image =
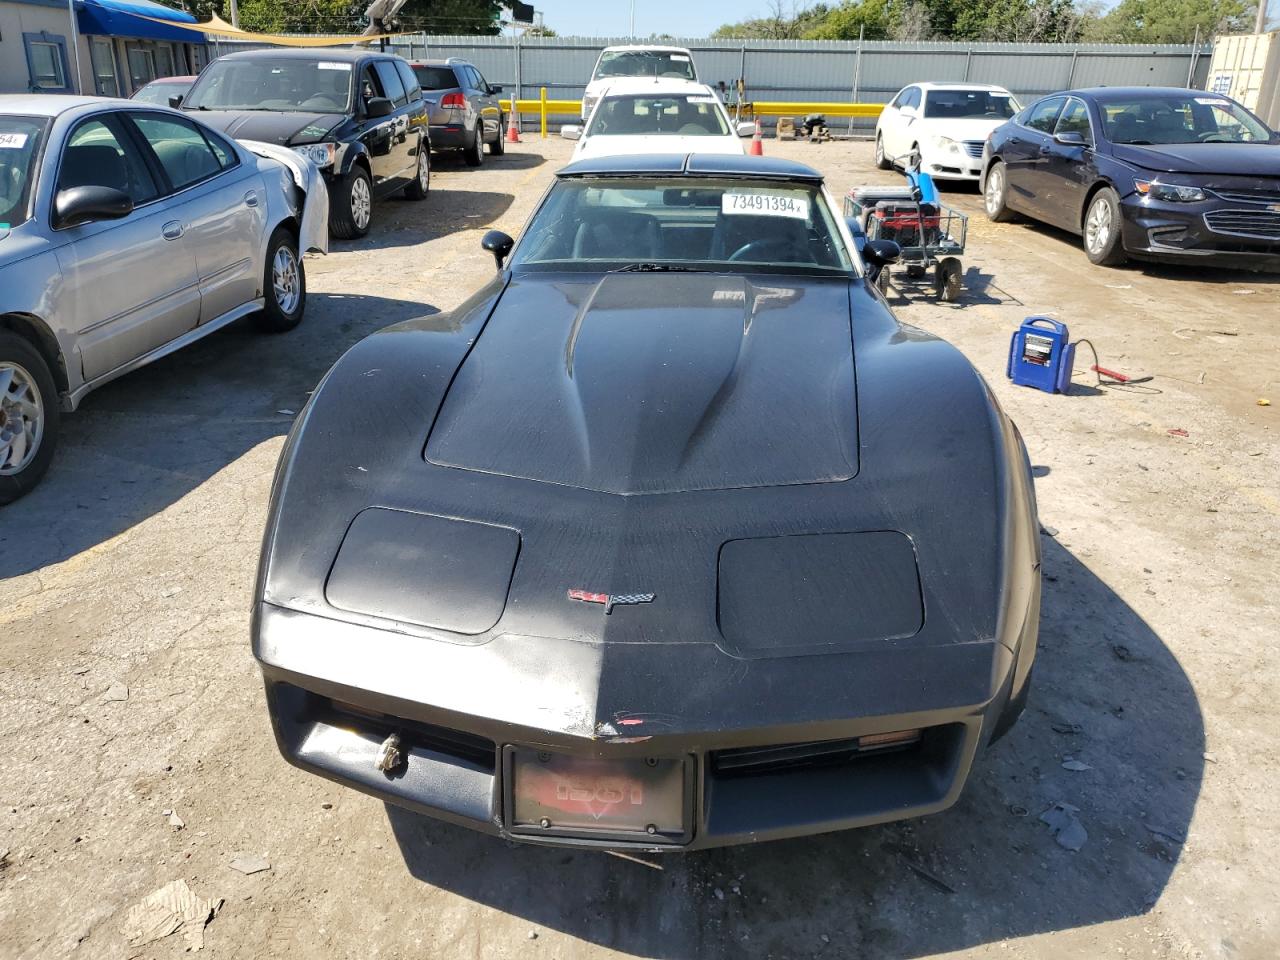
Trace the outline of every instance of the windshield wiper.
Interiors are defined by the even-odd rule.
[[[647,262],[635,262],[608,272],[614,273],[627,272],[708,272],[700,268],[680,265]]]

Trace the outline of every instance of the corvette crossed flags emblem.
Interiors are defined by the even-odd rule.
[[[614,605],[628,605],[651,602],[656,598],[654,593],[638,593],[615,595],[591,592],[579,589],[569,589],[568,594],[568,599],[589,603],[604,604],[606,615],[610,614]]]

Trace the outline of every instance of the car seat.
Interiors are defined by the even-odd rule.
[[[64,155],[58,183],[59,190],[88,186],[103,186],[131,194],[129,172],[123,156],[116,147],[105,144],[81,144],[68,147]]]
[[[780,240],[792,249],[789,257],[773,258],[787,262],[812,263],[813,259],[808,247],[809,231],[805,222],[796,218],[764,215],[728,214],[722,212],[718,215],[712,239],[710,256],[712,260],[725,261],[747,244],[759,240]]]
[[[645,261],[655,259],[659,252],[659,228],[656,220],[649,215],[627,212],[597,210],[582,218],[576,230],[572,251],[573,258],[604,259],[623,259],[631,261]]]
[[[1137,139],[1141,139],[1140,125],[1137,117],[1130,112],[1123,112],[1116,115],[1111,122],[1111,139],[1116,142],[1124,143]]]

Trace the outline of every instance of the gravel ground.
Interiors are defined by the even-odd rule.
[[[958,806],[932,818],[843,834],[651,860],[520,847],[412,816],[288,767],[276,754],[247,637],[250,597],[272,469],[294,413],[334,358],[363,335],[397,320],[454,307],[493,270],[478,238],[491,225],[516,233],[569,146],[530,140],[476,171],[441,161],[427,204],[380,203],[372,236],[307,261],[310,301],[302,328],[271,338],[238,324],[94,394],[66,424],[62,447],[42,488],[0,514],[0,958],[179,957],[187,944],[179,934],[133,949],[120,932],[130,906],[175,879],[222,906],[205,930],[204,954],[213,958],[696,957],[1273,957],[1280,953],[1274,861],[1280,812],[1277,563],[1280,277],[1089,265],[1074,238],[1039,225],[986,223],[974,189],[947,194],[973,217],[962,302],[941,306],[922,289],[891,293],[899,317],[954,341],[981,370],[1024,432],[1038,479],[1046,580],[1040,658],[1031,705],[1019,726],[983,759]],[[1143,392],[1095,388],[1084,357],[1069,397],[1011,386],[1003,371],[1011,331],[1029,313],[1049,313],[1095,343],[1105,367],[1156,377]],[[893,176],[872,169],[868,144],[769,143],[765,150],[819,165],[835,191]],[[1088,836],[1077,853],[1058,846],[1040,815],[1057,803],[1071,804]],[[270,868],[248,875],[230,867],[242,855],[263,856]]]

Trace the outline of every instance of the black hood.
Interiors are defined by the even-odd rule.
[[[1218,174],[1272,178],[1280,176],[1280,144],[1254,143],[1196,143],[1145,145],[1116,143],[1112,145],[1113,155],[1117,158],[1149,170],[1170,173],[1205,174]]]
[[[856,474],[857,422],[847,281],[790,277],[656,273],[607,275],[595,282],[523,276],[509,286],[447,393],[426,447],[427,458],[435,464],[621,494],[658,493],[843,481]]]
[[[303,112],[247,111],[200,111],[190,111],[203,122],[237,139],[254,140],[288,146],[317,142],[323,139],[344,119],[345,115]]]

